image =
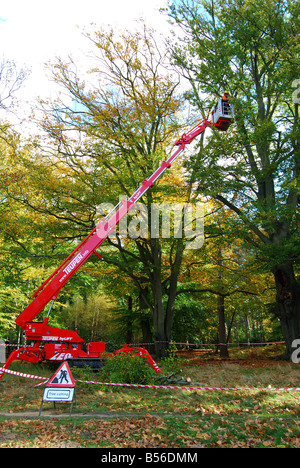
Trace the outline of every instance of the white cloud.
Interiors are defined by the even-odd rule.
[[[135,27],[135,21],[143,17],[149,25],[162,32],[169,30],[167,19],[159,13],[159,9],[166,6],[167,0],[43,0],[12,0],[6,1],[0,0],[0,44],[3,45],[0,55],[7,59],[15,61],[19,67],[25,66],[31,70],[31,75],[18,95],[24,105],[22,113],[26,113],[25,103],[32,103],[38,96],[45,97],[50,96],[53,89],[45,68],[44,64],[58,56],[64,57],[69,54],[81,61],[92,45],[82,34],[84,29],[88,29],[90,24],[94,23],[98,26],[112,24],[115,28],[126,29],[131,29]],[[91,30],[96,29],[95,25]]]
[[[35,0],[9,0],[0,9],[0,16],[7,21],[0,21],[0,43],[6,45],[3,49],[3,54],[20,62],[34,64],[42,62],[54,55],[76,52],[76,49],[82,47],[82,40],[81,33],[83,28],[93,22],[100,25],[111,24],[121,28],[132,27],[134,20],[142,16],[153,25],[166,23],[158,12],[159,7],[165,6],[167,0],[53,0],[49,1]]]

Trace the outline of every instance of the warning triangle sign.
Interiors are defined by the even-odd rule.
[[[69,367],[68,363],[65,361],[57,370],[47,383],[45,387],[63,387],[74,388],[75,386],[75,382]]]

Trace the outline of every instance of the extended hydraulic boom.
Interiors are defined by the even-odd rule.
[[[11,362],[18,359],[35,363],[45,360],[56,361],[69,360],[73,364],[78,365],[83,362],[88,364],[95,368],[100,367],[101,360],[108,358],[119,353],[133,353],[146,357],[153,368],[159,373],[159,368],[146,349],[142,348],[133,348],[126,345],[121,349],[113,353],[105,353],[105,343],[99,342],[88,343],[85,349],[83,339],[79,337],[76,331],[71,331],[48,326],[49,315],[53,304],[63,287],[89,258],[94,254],[101,258],[97,250],[129,211],[165,171],[169,168],[182,152],[187,144],[189,144],[209,126],[214,127],[221,131],[226,131],[233,119],[233,109],[228,100],[221,98],[213,109],[209,120],[205,119],[178,140],[175,144],[178,148],[149,178],[144,180],[142,184],[134,194],[127,200],[122,200],[96,227],[76,248],[32,296],[33,300],[15,321],[24,331],[25,337],[32,345],[20,347],[11,354],[2,369],[7,369]],[[41,323],[33,321],[50,302],[50,307],[46,318]],[[0,380],[3,376],[5,371],[0,369]]]

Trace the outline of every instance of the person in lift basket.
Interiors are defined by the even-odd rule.
[[[225,91],[224,94],[221,99],[222,99],[222,110],[223,115],[229,115],[230,113],[230,105],[229,101],[230,95],[229,91]]]

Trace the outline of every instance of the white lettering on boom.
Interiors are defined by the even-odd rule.
[[[71,273],[78,264],[83,260],[83,256],[79,253],[70,263],[70,264],[62,271],[67,274]]]

